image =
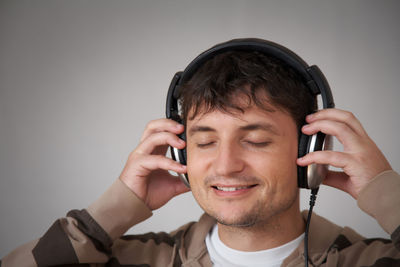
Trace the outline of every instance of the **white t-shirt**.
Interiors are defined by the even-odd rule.
[[[220,240],[218,233],[218,227],[217,223],[206,237],[206,245],[212,262],[214,267],[259,267],[263,266],[278,267],[282,264],[283,260],[287,257],[297,248],[304,238],[304,233],[295,239],[281,246],[274,248],[260,251],[250,252],[239,251],[228,247]]]

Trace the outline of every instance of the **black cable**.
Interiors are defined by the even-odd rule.
[[[318,195],[319,186],[318,188],[312,189],[310,198],[309,205],[310,206],[306,223],[306,226],[304,240],[304,252],[305,262],[305,266],[308,267],[309,258],[308,255],[308,237],[309,229],[311,218],[313,208],[315,204],[317,193]]]

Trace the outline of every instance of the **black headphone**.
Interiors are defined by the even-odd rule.
[[[186,67],[184,71],[177,72],[174,76],[169,87],[166,104],[166,117],[182,123],[180,115],[179,104],[180,91],[183,84],[188,81],[203,63],[217,55],[225,52],[234,50],[239,51],[256,51],[280,59],[296,71],[303,79],[305,84],[313,95],[321,95],[323,105],[323,109],[335,107],[333,97],[328,83],[324,75],[316,65],[308,66],[306,62],[293,52],[286,48],[278,44],[266,40],[254,38],[246,38],[244,39],[235,39],[216,45],[200,54]],[[304,167],[298,166],[298,185],[300,188],[317,189],[327,174],[327,165],[312,164]],[[331,137],[320,132],[311,136],[301,133],[299,139],[298,152],[298,156],[301,157],[311,152],[315,151],[331,149]],[[186,166],[186,149],[181,150],[171,147],[171,158]],[[186,174],[180,174],[182,181],[190,188],[189,180]],[[179,136],[185,140],[185,132]]]

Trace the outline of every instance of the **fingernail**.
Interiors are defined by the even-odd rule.
[[[314,119],[314,115],[312,114],[310,114],[306,116],[306,120],[310,120]]]
[[[301,157],[296,160],[299,162],[303,162],[304,161],[304,157]]]

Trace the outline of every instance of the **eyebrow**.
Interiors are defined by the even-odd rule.
[[[195,126],[191,128],[190,128],[188,132],[188,135],[191,136],[199,132],[215,132],[217,131],[213,128],[206,126]]]
[[[252,124],[246,125],[238,128],[241,130],[246,131],[248,131],[261,130],[269,132],[275,135],[279,135],[279,132],[277,128],[273,125],[269,123],[256,123]]]
[[[279,132],[277,128],[271,124],[267,123],[252,123],[254,124],[250,124],[239,127],[240,132],[241,131],[249,131],[262,130],[270,133],[274,135],[279,135]],[[203,126],[199,125],[197,126],[193,126],[193,127],[189,129],[188,134],[190,136],[194,135],[195,133],[202,132],[216,132],[216,129],[213,128],[208,126]]]

